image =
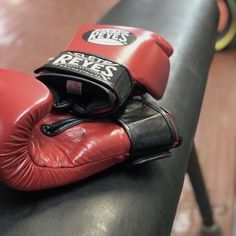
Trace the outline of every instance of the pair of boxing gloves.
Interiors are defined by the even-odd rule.
[[[0,181],[14,189],[30,191],[56,187],[68,184],[85,178],[126,160],[134,164],[138,164],[168,156],[168,150],[180,144],[180,137],[172,117],[165,109],[147,103],[141,96],[147,92],[157,99],[160,99],[164,93],[168,78],[169,70],[169,57],[172,53],[172,48],[163,38],[152,32],[141,29],[128,27],[101,25],[82,26],[66,50],[50,60],[43,66],[36,70],[36,79],[23,73],[4,69],[0,69],[0,89],[1,94],[0,105],[1,109],[0,122]]]

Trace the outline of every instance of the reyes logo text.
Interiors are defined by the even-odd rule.
[[[118,46],[122,46],[128,45],[135,41],[136,37],[134,34],[125,30],[117,29],[97,29],[87,32],[83,35],[83,39],[90,43],[106,45]]]
[[[100,78],[104,80],[109,82],[114,76],[114,74],[119,68],[119,64],[114,63],[110,61],[94,56],[81,53],[77,52],[64,52],[57,58],[50,62],[53,64],[51,65],[55,65],[78,73],[81,72],[88,75],[92,75]]]

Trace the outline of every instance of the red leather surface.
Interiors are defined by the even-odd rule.
[[[169,57],[173,52],[171,45],[158,35],[156,33],[137,28],[119,26],[103,25],[88,25],[80,28],[66,49],[72,51],[79,51],[89,53],[103,57],[119,63],[125,66],[129,71],[133,79],[134,80],[144,85],[148,92],[158,100],[162,97],[165,90],[168,79],[169,71]],[[133,33],[137,38],[135,41],[128,45],[117,46],[97,44],[85,41],[82,36],[87,32],[94,29],[121,29]]]
[[[63,115],[49,113],[51,108],[52,100],[50,93],[46,87],[36,80],[22,73],[5,70],[0,70],[0,91],[1,95],[0,104],[1,109],[0,122],[0,181],[14,188],[21,190],[37,190],[60,186],[74,182],[96,173],[109,167],[125,159],[130,147],[130,142],[128,137],[123,128],[114,123],[83,123],[73,127],[56,136],[52,137],[45,136],[40,130],[41,124],[48,123],[52,123],[66,117]]]

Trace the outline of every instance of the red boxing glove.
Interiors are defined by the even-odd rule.
[[[165,90],[169,73],[169,57],[173,51],[172,47],[162,38],[153,32],[138,28],[108,25],[89,25],[81,27],[65,51],[61,53],[42,67],[34,71],[38,74],[37,78],[48,86],[52,92],[54,99],[54,106],[58,108],[78,114],[89,115],[107,115],[113,112],[119,108],[133,95],[139,95],[147,92],[157,99],[161,98]]]
[[[51,112],[52,102],[52,97],[50,91],[40,82],[23,73],[6,70],[1,69],[0,72],[0,91],[1,95],[0,104],[1,109],[0,122],[0,181],[15,189],[28,191],[51,188],[68,184],[85,178],[112,166],[127,159],[136,161],[136,163],[141,163],[153,159],[153,155],[161,151],[166,151],[179,144],[179,137],[172,120],[168,113],[164,110],[160,108],[153,108],[146,104],[140,100],[132,100],[127,106],[124,112],[115,121],[107,120],[87,120],[66,114]],[[147,154],[147,158],[137,159],[137,157],[143,157]]]
[[[116,124],[110,122],[84,123],[66,130],[58,135],[53,137],[46,136],[41,130],[41,124],[48,123],[50,124],[63,119],[68,118],[68,116],[49,113],[52,105],[52,98],[50,92],[44,85],[30,77],[22,73],[5,70],[0,70],[0,91],[1,95],[0,104],[1,109],[0,122],[1,131],[0,142],[0,180],[4,183],[14,188],[21,190],[36,190],[54,187],[74,182],[107,168],[125,159],[130,147],[130,142],[128,137],[123,128]]]

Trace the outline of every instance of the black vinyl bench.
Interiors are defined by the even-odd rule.
[[[167,88],[164,97],[158,102],[147,95],[146,99],[167,109],[175,116],[183,138],[183,144],[172,152],[172,157],[130,169],[119,166],[114,167],[84,181],[56,189],[37,192],[18,192],[0,184],[0,236],[9,235],[56,235],[103,236],[107,235],[118,236],[170,236],[171,229],[183,184],[185,172],[188,170],[199,202],[204,224],[211,227],[214,223],[202,179],[198,161],[193,147],[192,157],[189,161],[205,88],[209,67],[213,56],[218,16],[215,0],[184,0],[180,1],[166,0],[122,0],[98,23],[132,26],[147,29],[158,33],[168,40],[173,46],[175,50],[171,60],[171,72]]]

